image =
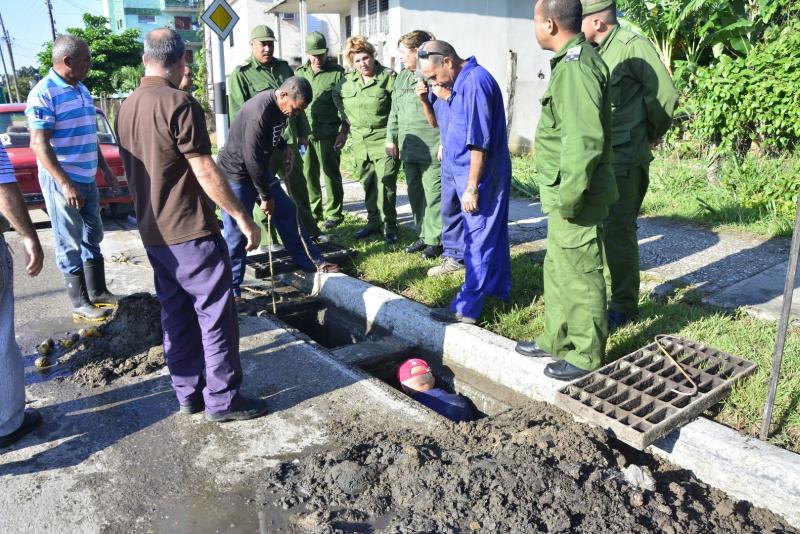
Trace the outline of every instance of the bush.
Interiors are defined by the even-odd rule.
[[[689,129],[701,140],[716,143],[724,151],[741,155],[755,143],[760,150],[773,154],[794,149],[800,138],[800,70],[797,66],[797,58],[800,54],[800,21],[796,20],[782,29],[775,27],[765,35],[765,42],[755,46],[746,57],[734,59],[723,55],[715,65],[698,70],[695,89],[686,104],[693,117]]]

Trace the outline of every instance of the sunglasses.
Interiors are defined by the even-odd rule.
[[[435,55],[444,56],[444,54],[439,52],[432,51],[428,51],[423,49],[419,49],[417,53],[418,58],[423,59],[428,59],[431,55]]]

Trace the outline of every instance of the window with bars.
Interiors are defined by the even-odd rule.
[[[378,0],[368,0],[368,12],[369,22],[368,35],[371,36],[378,34]]]
[[[380,14],[380,31],[385,34],[389,33],[389,19],[388,15],[389,7],[389,0],[380,0],[380,4],[379,8]]]
[[[368,32],[367,5],[367,0],[359,0],[358,5],[359,34],[367,36]]]
[[[381,33],[385,34],[389,32],[389,20],[388,16],[389,8],[389,0],[359,0],[358,5],[358,12],[359,34],[366,36],[373,36]]]

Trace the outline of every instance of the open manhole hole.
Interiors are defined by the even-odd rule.
[[[318,344],[329,349],[377,340],[386,337],[389,333],[381,328],[368,326],[365,321],[346,311],[329,305],[322,300],[311,298],[305,298],[292,301],[288,301],[277,307],[277,317],[290,326],[302,332]]]
[[[661,345],[692,379],[698,388],[695,394],[687,395],[691,388],[689,382],[672,362],[663,355],[656,342],[603,367],[587,376],[560,389],[556,395],[556,404],[588,421],[612,431],[617,438],[640,450],[645,448],[674,429],[696,417],[727,395],[735,382],[755,372],[755,364],[699,343],[674,336],[662,338]]]
[[[270,272],[269,257],[269,253],[256,254],[247,256],[246,261],[246,273],[251,276],[258,279],[268,278],[272,275],[284,274],[299,270],[286,249],[272,253],[272,273]],[[344,263],[356,254],[354,250],[330,243],[321,243],[316,245],[323,257],[325,261],[339,265]]]
[[[506,411],[512,407],[522,404],[525,400],[513,391],[455,363],[434,355],[425,355],[414,349],[402,354],[395,354],[388,357],[379,357],[359,363],[357,367],[395,389],[402,392],[402,389],[397,379],[397,371],[402,362],[411,357],[422,357],[429,363],[436,379],[436,386],[449,392],[459,394],[468,401],[475,419],[494,416]]]

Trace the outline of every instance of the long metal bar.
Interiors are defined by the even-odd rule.
[[[800,196],[798,196],[796,219],[791,245],[789,263],[787,269],[781,314],[774,351],[767,401],[765,407],[760,436],[761,440],[766,440],[769,436],[775,399],[777,391],[785,344],[790,318],[793,293],[800,251]]]
[[[217,37],[215,45],[216,56],[214,59],[214,75],[213,79],[214,85],[214,106],[217,143],[219,150],[226,144],[228,131],[227,100],[225,82],[225,60],[224,41]]]

